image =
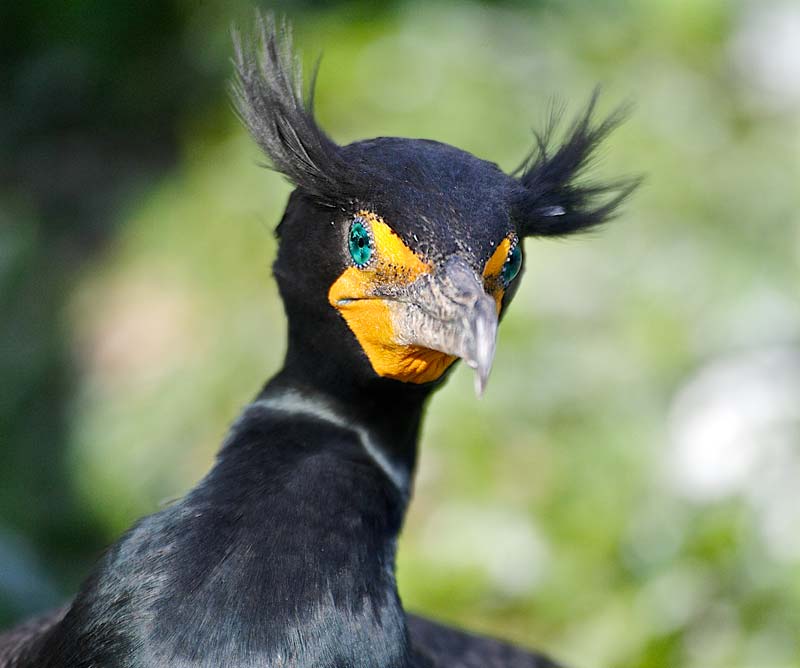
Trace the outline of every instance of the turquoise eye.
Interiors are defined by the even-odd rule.
[[[522,265],[522,254],[520,246],[517,243],[512,249],[503,267],[501,276],[503,281],[506,285],[510,284],[519,273]]]
[[[360,268],[365,267],[369,262],[373,253],[372,240],[362,218],[356,217],[351,225],[349,233],[349,239],[348,243],[350,255],[355,265]]]

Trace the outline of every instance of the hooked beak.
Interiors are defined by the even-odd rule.
[[[452,256],[436,273],[424,275],[403,289],[403,294],[392,295],[391,306],[392,321],[397,343],[404,345],[415,345],[462,358],[468,366],[475,370],[475,392],[480,397],[485,388],[494,358],[498,323],[498,308],[495,299],[487,293],[482,280],[462,257]]]

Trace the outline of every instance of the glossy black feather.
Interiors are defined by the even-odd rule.
[[[63,618],[69,609],[68,605],[30,619],[15,627],[5,632],[0,632],[0,668],[16,668],[30,665],[30,657],[36,654],[39,648],[50,632]]]
[[[238,113],[274,168],[319,204],[349,211],[365,205],[394,215],[392,220],[399,233],[404,234],[402,217],[415,220],[433,217],[441,220],[442,208],[457,214],[471,211],[484,213],[487,221],[500,215],[512,216],[521,236],[561,236],[593,228],[610,219],[638,184],[639,179],[628,179],[596,184],[583,178],[599,146],[626,117],[622,107],[600,122],[594,121],[597,93],[593,95],[585,111],[572,123],[561,142],[554,140],[560,115],[553,113],[545,131],[536,135],[536,146],[516,172],[518,179],[503,175],[497,167],[457,149],[434,142],[441,150],[431,150],[424,139],[378,138],[339,147],[318,125],[313,114],[313,78],[309,90],[309,103],[304,102],[300,61],[293,54],[289,27],[269,15],[258,17],[258,38],[245,43],[234,33],[236,74],[232,95]],[[483,162],[483,169],[471,169],[472,163]]]
[[[289,178],[291,182],[326,206],[337,206],[352,199],[363,186],[366,174],[358,166],[344,160],[338,147],[316,124],[313,109],[313,79],[307,103],[304,98],[301,65],[293,53],[290,28],[285,22],[278,24],[272,15],[258,15],[258,37],[245,44],[238,33],[234,32],[236,78],[232,87],[234,104],[239,116],[268,158],[272,167]]]
[[[522,188],[511,203],[514,215],[520,222],[524,236],[562,236],[593,228],[609,220],[638,185],[639,179],[625,179],[604,183],[585,181],[585,172],[591,164],[599,146],[626,117],[626,108],[620,108],[600,122],[595,122],[594,117],[598,94],[596,90],[585,111],[573,121],[564,138],[559,144],[553,137],[558,128],[561,114],[554,111],[544,132],[536,135],[536,147],[517,171]]]
[[[183,499],[136,524],[102,559],[69,608],[0,637],[1,668],[150,668],[168,666],[255,668],[286,666],[354,668],[445,668],[506,665],[510,668],[550,666],[542,657],[414,618],[409,628],[394,585],[394,550],[406,502],[368,455],[352,431],[310,418],[296,418],[255,405],[249,407],[233,428],[210,474]],[[416,441],[416,429],[400,428],[382,410],[394,391],[390,386],[347,416],[378,431],[395,431],[412,454]],[[261,397],[279,396],[293,379],[274,380]]]
[[[218,668],[553,668],[552,661],[501,642],[461,632],[404,613],[394,578],[395,548],[409,497],[422,414],[428,398],[446,376],[422,385],[379,378],[345,321],[327,300],[330,286],[351,264],[345,241],[352,215],[361,207],[377,212],[414,251],[434,265],[456,255],[480,275],[490,254],[510,235],[559,235],[590,228],[609,218],[634,184],[586,185],[581,180],[595,148],[621,119],[618,114],[597,125],[591,122],[595,98],[558,148],[550,150],[550,132],[545,133],[518,178],[457,148],[429,140],[380,137],[338,147],[315,123],[312,100],[306,105],[287,27],[268,17],[259,19],[259,39],[244,47],[237,36],[234,98],[240,115],[272,164],[296,185],[280,225],[280,244],[274,270],[288,319],[288,345],[283,368],[235,423],[210,473],[184,498],[141,521],[107,551],[67,608],[0,636],[0,668]],[[502,309],[512,300],[518,281],[505,289]]]
[[[408,615],[408,623],[412,646],[417,650],[420,661],[427,661],[432,666],[440,666],[448,668],[560,668],[558,664],[545,655],[528,652],[518,647],[500,640],[466,632],[414,615]]]
[[[183,499],[138,523],[107,552],[61,621],[46,631],[36,650],[18,665],[45,668],[139,668],[155,666],[233,667],[280,666],[408,666],[410,662],[403,613],[394,585],[394,546],[405,504],[403,499],[371,460],[352,431],[311,419],[298,419],[253,406],[235,426],[211,473]]]

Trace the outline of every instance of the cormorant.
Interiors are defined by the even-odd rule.
[[[618,113],[601,123],[592,123],[594,100],[555,150],[545,135],[515,175],[451,146],[429,140],[382,137],[338,146],[315,124],[312,103],[306,104],[287,28],[269,17],[259,20],[261,38],[245,46],[236,37],[234,100],[241,118],[272,164],[295,185],[277,232],[280,242],[274,270],[288,320],[288,343],[284,366],[234,422],[210,473],[182,499],[137,523],[104,554],[69,606],[0,635],[0,668],[279,668],[544,668],[555,663],[502,642],[472,635],[405,613],[395,585],[395,548],[410,495],[423,407],[459,358],[475,369],[477,390],[482,392],[492,363],[498,321],[515,294],[524,265],[523,238],[574,233],[605,222],[631,190],[632,184],[585,185],[579,179],[595,147],[619,121]]]

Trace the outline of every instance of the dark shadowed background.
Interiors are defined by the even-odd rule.
[[[424,433],[417,489],[399,554],[399,584],[407,607],[547,650],[573,665],[627,668],[796,668],[800,663],[800,8],[795,2],[707,0],[588,2],[384,3],[379,11],[368,2],[272,4],[291,18],[307,65],[324,52],[317,95],[319,121],[339,143],[382,134],[428,137],[452,143],[511,170],[524,158],[555,97],[576,113],[597,83],[603,84],[602,110],[631,99],[636,106],[630,121],[610,139],[596,173],[648,175],[621,218],[603,230],[574,240],[527,241],[527,276],[501,331],[496,365],[485,398],[476,401],[467,369],[460,369],[432,403]],[[252,24],[252,2],[4,3],[0,9],[0,627],[67,598],[101,550],[136,518],[188,489],[207,469],[228,425],[283,357],[284,318],[269,271],[275,245],[272,233],[290,190],[282,178],[257,166],[260,156],[231,113],[226,86],[231,72],[229,26]]]

